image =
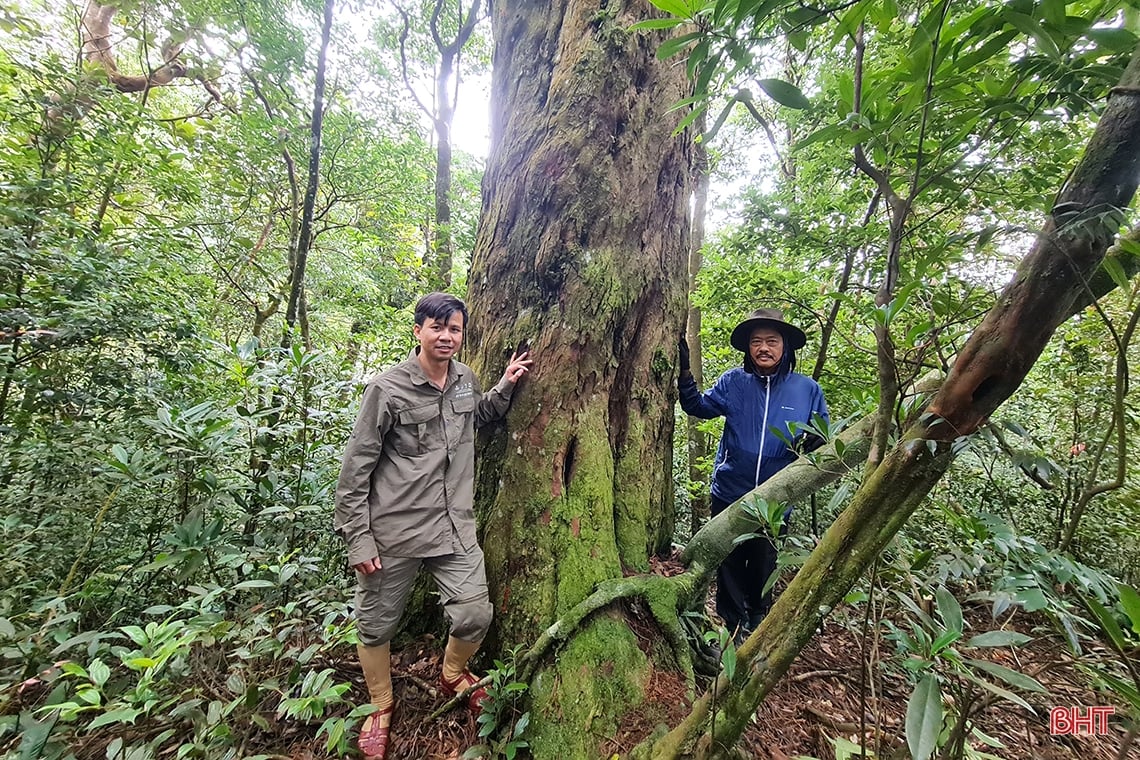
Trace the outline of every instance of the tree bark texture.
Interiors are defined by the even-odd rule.
[[[312,230],[314,211],[319,182],[326,74],[327,52],[330,38],[335,0],[326,0],[324,5],[320,47],[318,55],[310,131],[308,173],[296,246],[290,257],[289,293],[286,314],[285,345],[291,340],[291,332],[300,317],[304,329],[307,333],[306,318],[298,313],[306,304],[303,295],[305,270],[314,235]]]
[[[771,613],[738,652],[737,676],[731,684],[721,678],[716,737],[706,731],[696,742],[697,756],[726,757],[758,705],[810,639],[823,616],[838,603],[925,498],[953,460],[952,440],[975,431],[1019,385],[1057,327],[1098,293],[1093,288],[1104,281],[1099,269],[1140,179],[1140,53],[1138,49],[1110,99],[1082,159],[1062,189],[1052,214],[1005,291],[967,342],[933,402],[867,478],[773,607]],[[704,729],[710,708],[708,694],[697,701],[691,717],[652,746],[651,757],[678,757]]]
[[[703,374],[703,352],[701,338],[702,313],[700,308],[691,302],[691,296],[696,290],[699,273],[702,266],[702,249],[705,233],[705,222],[710,180],[710,171],[707,147],[701,142],[694,146],[694,195],[692,233],[688,266],[690,301],[687,314],[686,337],[690,349],[692,372],[698,388],[704,387]],[[687,418],[687,451],[689,459],[689,478],[692,483],[703,483],[705,477],[698,463],[709,454],[709,437],[700,430],[700,421],[692,416]],[[694,535],[707,520],[710,514],[709,493],[703,484],[699,493],[691,494],[690,536]],[[703,116],[696,120],[697,133],[704,133],[705,121]]]
[[[692,139],[671,134],[683,113],[665,110],[690,93],[684,67],[655,59],[663,34],[628,33],[629,25],[651,15],[644,1],[553,0],[495,3],[492,18],[494,37],[492,152],[484,180],[483,208],[469,280],[471,364],[486,381],[498,376],[513,350],[527,344],[536,363],[517,391],[506,424],[486,436],[480,450],[476,499],[500,643],[529,643],[557,617],[585,599],[598,582],[648,568],[648,556],[669,544],[673,526],[671,455],[678,338],[685,325]],[[576,637],[551,670],[540,672],[532,684],[535,757],[594,757],[624,707],[641,700],[646,660],[628,626],[611,615],[599,615]]]
[[[119,7],[112,5],[102,5],[91,0],[85,7],[81,20],[82,51],[86,61],[100,64],[113,85],[121,92],[142,92],[153,86],[169,85],[174,79],[186,75],[185,66],[177,60],[182,50],[180,44],[170,41],[164,44],[161,51],[163,63],[144,75],[130,75],[122,73],[117,66],[113,49],[111,23]]]

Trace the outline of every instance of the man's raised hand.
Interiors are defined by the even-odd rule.
[[[524,351],[520,354],[511,353],[512,355],[505,372],[503,378],[513,385],[524,375],[528,372],[533,360],[528,358],[530,351]]]

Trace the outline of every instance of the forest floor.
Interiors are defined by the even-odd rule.
[[[905,757],[905,714],[911,686],[899,667],[876,666],[874,684],[863,690],[861,636],[841,624],[842,609],[805,650],[756,715],[739,746],[748,757],[776,760],[792,760],[803,757],[827,760],[837,757],[836,742],[857,742],[862,735],[879,758]],[[1003,745],[995,747],[973,741],[973,748],[1004,760],[1140,760],[1140,741],[1133,743],[1126,755],[1119,755],[1126,733],[1117,718],[1104,736],[1052,736],[1049,729],[1049,710],[1055,706],[1083,708],[1105,704],[1103,696],[1091,690],[1066,644],[1040,616],[1018,614],[1004,625],[1035,637],[1019,649],[999,648],[985,650],[994,662],[1034,677],[1048,689],[1048,694],[1023,694],[1037,715],[1004,700],[995,700],[978,714],[977,728]],[[458,708],[433,721],[428,718],[444,701],[437,691],[441,643],[427,637],[394,653],[394,686],[398,703],[389,758],[393,760],[453,760],[477,741],[477,724],[465,709]],[[627,752],[652,731],[665,712],[673,725],[688,712],[688,704],[675,696],[684,693],[684,683],[673,672],[661,670],[653,673],[646,687],[646,708],[631,712],[613,737],[598,748],[599,759]],[[967,610],[966,617],[976,631],[991,626],[986,609]],[[324,753],[297,745],[293,760],[310,760]],[[361,677],[350,668],[340,676],[353,680],[359,699],[365,696]],[[881,659],[888,655],[891,642],[880,641]],[[866,719],[860,726],[861,701]]]

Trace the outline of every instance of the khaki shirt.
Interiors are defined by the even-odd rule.
[[[474,428],[505,415],[515,386],[505,379],[484,396],[480,391],[479,381],[469,367],[452,359],[443,392],[431,384],[415,356],[367,381],[354,429],[344,453],[336,494],[334,528],[348,544],[348,565],[355,565],[377,557],[432,557],[477,547],[473,506],[474,464]]]

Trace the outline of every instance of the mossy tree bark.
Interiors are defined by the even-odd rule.
[[[586,598],[597,583],[648,569],[648,556],[669,544],[673,526],[671,459],[677,342],[685,321],[692,139],[672,135],[682,114],[665,111],[690,93],[684,67],[655,59],[663,34],[629,33],[628,26],[651,15],[645,1],[555,0],[495,3],[493,10],[494,52],[492,150],[484,181],[484,202],[469,281],[471,363],[483,378],[497,377],[512,351],[526,343],[536,363],[516,393],[510,417],[480,447],[477,502],[500,643],[530,643],[548,624]],[[581,629],[550,670],[540,672],[532,683],[534,756],[594,757],[624,708],[640,700],[648,663],[629,627],[617,617],[600,616]]]

